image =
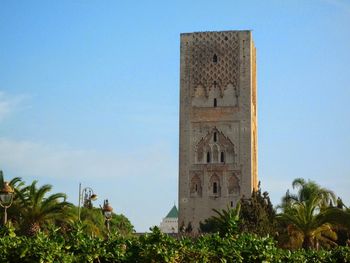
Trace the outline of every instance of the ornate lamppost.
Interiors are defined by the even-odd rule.
[[[108,199],[104,200],[104,202],[103,207],[100,206],[103,214],[105,218],[105,225],[107,229],[108,233],[110,233],[110,221],[112,217],[112,213],[113,209],[109,204]]]
[[[93,201],[97,200],[98,196],[95,194],[94,193],[92,188],[88,187],[86,187],[81,190],[81,182],[79,185],[79,192],[78,211],[78,218],[80,222],[81,202],[83,206],[83,207],[91,209],[92,207],[92,201]]]
[[[1,189],[0,194],[0,204],[4,209],[4,213],[3,224],[6,225],[7,221],[7,208],[9,208],[12,204],[13,199],[14,191],[11,187],[8,182],[4,182],[3,188]]]

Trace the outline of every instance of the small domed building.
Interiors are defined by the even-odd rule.
[[[170,234],[168,233],[178,233],[178,210],[175,204],[164,219],[163,217],[162,223],[161,221],[160,225],[159,229],[164,233]]]

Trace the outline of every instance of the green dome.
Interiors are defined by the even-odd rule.
[[[167,218],[178,218],[178,210],[175,204],[173,207],[169,212],[166,217]]]

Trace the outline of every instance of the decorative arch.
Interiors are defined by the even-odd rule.
[[[233,175],[229,177],[228,182],[228,192],[231,196],[233,194],[235,195],[239,195],[240,193],[240,188],[239,181],[236,175]]]
[[[197,163],[215,163],[228,164],[232,163],[235,164],[235,158],[236,154],[235,151],[235,147],[232,141],[219,130],[214,126],[207,134],[198,141],[195,147],[196,157],[195,159]]]
[[[198,174],[197,174],[192,177],[190,185],[190,193],[193,197],[193,195],[197,195],[201,196],[202,194],[202,185],[200,177]]]
[[[195,89],[194,96],[196,98],[203,98],[208,96],[207,93],[206,89],[202,86],[204,85],[199,84]]]
[[[218,175],[214,174],[210,177],[210,186],[209,184],[210,195],[215,196],[220,196],[221,192],[221,190],[220,179]]]

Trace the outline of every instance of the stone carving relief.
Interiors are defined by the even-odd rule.
[[[193,196],[202,196],[202,182],[201,177],[198,173],[194,173],[192,176],[190,183],[190,195]]]
[[[234,145],[231,140],[227,137],[220,131],[216,128],[214,128],[209,132],[208,132],[206,136],[201,138],[195,147],[195,151],[196,157],[195,159],[197,164],[220,163],[224,164],[229,163],[235,163],[235,158],[236,154]]]
[[[217,144],[213,144],[212,148],[212,152],[213,160],[211,160],[215,163],[216,163],[220,160],[218,160],[219,156],[219,148]]]
[[[209,183],[209,195],[212,196],[217,197],[221,195],[221,188],[220,179],[218,175],[214,173],[210,178]]]
[[[233,174],[228,177],[228,194],[231,195],[239,195],[240,193],[240,185],[239,180],[236,174],[233,173]]]
[[[210,106],[205,102],[210,102],[215,98],[219,100],[218,106],[235,106],[230,104],[235,103],[233,99],[239,97],[238,75],[239,77],[239,47],[238,34],[225,34],[225,32],[220,32],[216,34],[209,34],[204,32],[194,34],[191,44],[188,49],[190,78],[191,92],[194,106]],[[225,96],[230,97],[224,103],[220,103],[220,100]]]

